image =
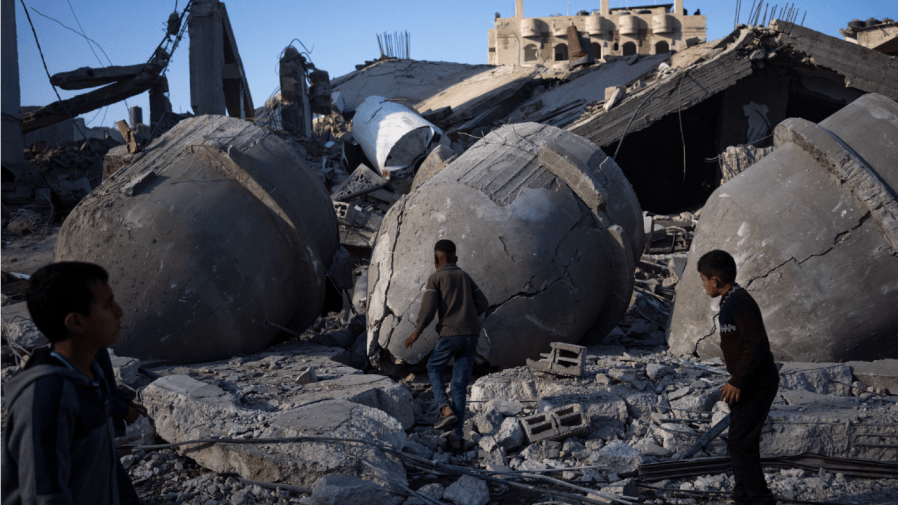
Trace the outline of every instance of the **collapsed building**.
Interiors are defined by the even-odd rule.
[[[106,165],[84,185],[61,174],[99,144],[96,140],[60,149],[36,144],[23,149],[38,168],[8,173],[4,157],[4,204],[20,192],[16,216],[4,215],[3,379],[8,379],[30,350],[45,344],[22,302],[23,279],[38,266],[34,238],[52,246],[46,259],[84,259],[103,263],[125,311],[123,338],[113,359],[117,380],[137,392],[153,422],[143,419],[121,440],[124,463],[143,497],[162,503],[672,502],[714,498],[732,490],[725,442],[730,411],[718,388],[728,379],[710,337],[698,344],[689,317],[702,317],[700,338],[712,332],[708,299],[697,302],[694,255],[739,233],[735,214],[781,232],[763,254],[738,256],[742,270],[766,268],[774,255],[793,254],[781,242],[799,236],[826,239],[796,268],[787,261],[781,270],[805,269],[810,281],[792,286],[871,333],[865,341],[849,327],[816,339],[772,337],[782,362],[781,385],[762,437],[766,477],[779,497],[823,500],[861,494],[872,503],[894,503],[898,474],[894,446],[898,365],[894,359],[893,151],[877,146],[893,137],[897,71],[893,57],[783,21],[739,27],[730,36],[706,43],[676,25],[685,18],[704,26],[704,16],[681,14],[682,4],[546,19],[573,28],[582,52],[591,52],[593,39],[609,50],[563,61],[550,44],[575,45],[551,30],[527,39],[546,45],[533,66],[464,65],[383,58],[333,80],[290,46],[280,56],[281,92],[254,111],[234,38],[222,2],[196,2],[191,45],[191,100],[198,118],[166,113],[147,130],[133,118],[123,145],[100,151]],[[449,452],[443,432],[431,428],[437,414],[427,376],[419,372],[435,333],[405,351],[400,343],[411,331],[432,248],[438,238],[458,241],[462,264],[487,291],[491,304],[478,352],[463,453]],[[794,211],[793,195],[770,190],[786,168],[821,183],[827,195],[811,206],[834,202],[812,226]],[[756,206],[727,207],[761,192],[795,221]],[[885,293],[842,277],[877,267]],[[397,114],[411,120],[412,128],[366,129],[373,119]],[[775,275],[751,283],[786,297]],[[146,86],[140,67],[112,78]],[[877,315],[859,320],[857,307],[869,301]],[[34,223],[63,222],[37,236]],[[53,217],[61,195],[70,206]],[[50,206],[37,205],[37,195],[49,195]]]
[[[368,355],[382,348],[396,359],[415,364],[427,357],[439,338],[434,328],[425,329],[421,345],[405,350],[402,344],[414,330],[424,285],[433,268],[429,246],[446,237],[457,242],[460,265],[471,274],[491,304],[485,315],[479,353],[490,364],[499,366],[520,365],[537,352],[547,351],[552,341],[576,342],[591,328],[604,337],[625,313],[633,290],[633,273],[644,246],[642,215],[636,197],[614,161],[579,137],[553,127],[524,123],[498,129],[417,186],[416,190],[396,203],[384,218],[372,255],[368,276]]]
[[[774,131],[774,151],[712,193],[702,212],[702,220],[714,226],[699,226],[689,254],[694,259],[715,248],[730,251],[739,266],[737,281],[759,301],[775,358],[790,361],[826,361],[871,360],[898,355],[894,337],[898,332],[898,315],[892,308],[898,306],[898,259],[898,205],[893,188],[898,187],[898,149],[881,139],[898,137],[898,104],[882,95],[871,93],[860,98],[817,125],[794,117],[781,122]],[[700,279],[693,273],[680,282],[670,328],[670,351],[678,355],[697,354],[703,357],[721,356],[716,331]]]

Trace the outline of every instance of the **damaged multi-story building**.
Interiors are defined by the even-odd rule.
[[[672,50],[679,51],[706,41],[706,18],[698,12],[688,15],[681,0],[668,4],[610,9],[610,0],[602,0],[600,10],[592,12],[582,11],[573,16],[524,17],[524,0],[516,0],[514,17],[504,18],[497,14],[494,28],[489,29],[488,62],[493,65],[537,66],[567,65],[571,59],[586,56],[597,59],[609,56],[618,56],[662,54]]]

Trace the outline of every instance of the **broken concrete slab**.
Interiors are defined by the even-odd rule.
[[[834,363],[818,363],[786,362],[780,370],[780,388],[799,389],[821,394],[844,396],[851,396],[851,390],[848,385],[852,383],[852,369],[848,364]]]
[[[441,145],[437,145],[424,160],[416,172],[410,191],[413,191],[433,176],[457,157],[456,153],[451,148]]]
[[[851,367],[852,375],[857,378],[869,388],[887,388],[892,395],[898,394],[898,360],[892,359],[886,359],[867,362],[861,361],[850,361],[845,364]]]
[[[45,346],[51,343],[44,334],[37,328],[32,319],[25,302],[21,302],[2,307],[2,330],[5,336],[18,346],[26,350],[30,351],[37,347]]]
[[[121,355],[178,362],[195,362],[259,351],[270,343],[278,331],[264,322],[305,328],[315,320],[323,306],[325,270],[339,247],[336,218],[324,186],[292,148],[276,135],[246,122],[220,116],[202,116],[185,120],[147,147],[142,157],[106,180],[77,206],[62,226],[55,249],[55,260],[95,261],[110,272],[110,282],[125,313],[122,338],[115,348]]]
[[[411,363],[420,363],[436,343],[436,331],[429,327],[415,346],[406,350],[401,344],[413,330],[420,303],[421,288],[433,269],[428,245],[447,237],[458,243],[459,266],[471,274],[491,304],[484,318],[479,354],[493,365],[516,365],[549,349],[551,341],[574,343],[590,330],[603,335],[617,323],[629,305],[633,269],[642,249],[642,215],[634,195],[614,162],[588,143],[555,128],[530,123],[507,126],[492,133],[391,208],[384,219],[373,253],[368,282],[368,350],[383,349],[381,360],[392,358]],[[588,170],[600,189],[614,198],[589,200],[597,206],[592,209],[554,171],[545,167],[537,151],[547,145],[573,170]]]
[[[392,495],[388,490],[373,482],[351,475],[334,474],[324,476],[317,481],[312,489],[312,494],[309,498],[309,502],[314,505],[398,505],[403,502],[402,498]]]
[[[898,356],[898,350],[892,337],[898,329],[890,307],[898,306],[898,291],[891,288],[898,280],[898,204],[893,195],[898,183],[898,149],[881,139],[898,136],[898,104],[883,96],[869,93],[817,125],[800,119],[788,119],[775,128],[775,151],[715,191],[702,211],[702,222],[715,225],[698,227],[689,255],[695,259],[711,249],[725,249],[735,257],[739,274],[736,281],[751,293],[761,309],[775,359],[830,362]],[[695,267],[689,267],[678,285],[669,338],[671,353],[679,355],[720,356],[714,313],[718,304],[703,292]],[[881,136],[868,136],[869,130],[882,132]]]
[[[410,398],[402,397],[403,406],[396,406],[391,391],[402,388],[385,377],[367,375],[333,360],[340,357],[341,351],[304,344],[291,343],[276,347],[261,354],[227,361],[153,369],[163,375],[140,392],[140,399],[153,417],[159,437],[172,442],[204,438],[265,438],[315,436],[359,439],[389,445],[401,451],[406,439],[402,423],[384,410],[410,409]],[[400,462],[373,447],[356,444],[331,444],[310,441],[267,445],[213,444],[185,446],[182,451],[208,469],[220,472],[235,472],[248,479],[312,486],[321,476],[337,473],[359,476],[368,475],[363,460],[382,468],[405,485],[405,472]],[[298,384],[293,380],[298,369],[315,366],[320,381],[309,384]]]
[[[468,475],[463,475],[459,480],[447,487],[443,494],[442,498],[451,502],[457,505],[486,505],[490,499],[489,490],[485,481]]]
[[[597,452],[590,456],[590,460],[597,466],[606,471],[620,475],[635,472],[642,463],[642,456],[638,450],[632,447],[625,442],[620,440],[614,440]]]

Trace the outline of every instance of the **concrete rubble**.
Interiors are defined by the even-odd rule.
[[[224,3],[204,0],[184,19],[190,36],[192,118],[171,112],[161,52],[147,65],[78,70],[52,76],[65,90],[104,85],[120,94],[150,89],[150,125],[136,109],[120,131],[79,128],[62,120],[58,106],[13,110],[4,80],[2,382],[14,374],[34,349],[47,345],[23,304],[28,275],[55,258],[97,261],[111,272],[114,292],[125,310],[122,340],[111,355],[117,382],[149,409],[117,442],[142,502],[155,505],[350,504],[376,505],[570,503],[558,490],[605,502],[612,495],[648,504],[712,502],[734,487],[731,473],[695,469],[725,456],[729,408],[718,391],[728,376],[716,345],[715,303],[700,291],[693,261],[706,250],[721,247],[736,255],[741,283],[760,302],[780,371],[780,389],[761,436],[761,453],[769,457],[811,454],[887,466],[877,479],[824,466],[764,466],[773,494],[788,499],[887,504],[898,502],[896,436],[898,380],[895,316],[895,152],[898,68],[893,59],[895,21],[850,22],[843,41],[779,19],[765,27],[739,25],[724,39],[645,48],[624,56],[588,43],[609,34],[583,10],[584,28],[558,25],[568,16],[545,17],[549,38],[565,41],[564,63],[493,66],[405,60],[384,56],[334,80],[291,45],[279,55],[281,91],[255,110]],[[458,243],[461,267],[470,272],[490,300],[471,383],[462,450],[452,451],[445,433],[432,428],[438,414],[423,365],[437,337],[432,326],[412,350],[401,347],[412,329],[432,260],[429,247],[441,237]],[[394,109],[416,125],[385,135],[361,125]],[[644,470],[663,462],[681,462],[694,472],[648,481]],[[13,124],[30,131],[22,143],[6,142]],[[92,107],[93,92],[66,103]],[[520,473],[545,475],[557,481],[523,480]]]
[[[717,189],[703,208],[701,222],[715,223],[713,227],[699,225],[688,256],[695,259],[711,249],[724,249],[733,254],[739,266],[737,281],[755,297],[762,311],[775,359],[806,361],[871,360],[895,356],[898,351],[893,338],[898,330],[892,307],[898,306],[898,261],[895,254],[898,247],[898,205],[893,188],[898,187],[898,150],[867,133],[874,130],[889,138],[898,136],[898,104],[873,92],[858,99],[817,125],[794,117],[779,124],[774,131],[775,150],[748,170]],[[670,330],[670,352],[679,355],[720,356],[713,320],[716,303],[709,303],[694,269],[689,269],[679,285]]]
[[[277,136],[239,120],[218,116],[202,116],[184,121],[148,146],[138,160],[119,170],[78,205],[63,224],[55,248],[55,260],[93,261],[109,269],[111,285],[119,286],[118,300],[126,314],[121,341],[114,348],[123,354],[145,359],[196,362],[262,350],[279,332],[265,322],[305,328],[315,320],[324,304],[325,272],[339,247],[335,214],[322,184],[290,147]],[[221,219],[229,211],[233,218]]]
[[[632,273],[644,247],[641,208],[614,161],[589,144],[556,128],[528,123],[496,130],[398,202],[385,216],[372,256],[368,282],[368,352],[371,357],[380,349],[386,352],[374,361],[390,363],[393,358],[413,364],[424,359],[438,338],[434,329],[429,327],[416,347],[404,350],[402,343],[413,330],[422,287],[433,269],[432,259],[422,246],[450,236],[458,244],[461,264],[476,280],[491,304],[484,319],[478,354],[492,365],[523,364],[527,358],[548,350],[551,341],[575,343],[590,330],[604,337],[625,312],[632,293]],[[601,291],[587,286],[602,286]]]

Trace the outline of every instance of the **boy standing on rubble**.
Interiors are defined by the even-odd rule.
[[[727,445],[731,458],[735,483],[733,498],[735,505],[767,505],[776,503],[767,485],[760,461],[760,433],[778,389],[779,375],[770,348],[760,309],[750,294],[736,283],[736,265],[732,255],[720,250],[713,250],[700,257],[697,266],[706,293],[713,298],[721,296],[719,319],[721,347],[731,379],[721,388],[723,400],[729,404],[731,413]]]
[[[436,270],[427,280],[415,331],[406,341],[404,345],[407,350],[415,342],[438,313],[439,319],[436,329],[440,337],[427,365],[435,401],[440,409],[440,416],[434,427],[438,430],[452,426],[455,439],[451,441],[453,448],[460,448],[462,439],[467,387],[473,367],[476,348],[481,328],[479,317],[488,307],[488,300],[469,275],[457,266],[456,245],[450,240],[439,240],[434,246],[434,258]],[[443,371],[451,358],[455,359],[451,384],[452,405],[448,400],[443,379]]]
[[[104,269],[94,264],[77,262],[60,262],[41,268],[30,279],[27,295],[28,308],[35,325],[52,343],[51,349],[36,350],[21,371],[11,378],[4,389],[5,402],[8,407],[8,422],[2,441],[2,503],[50,503],[88,505],[129,505],[138,503],[138,498],[128,475],[122,466],[116,452],[114,418],[123,405],[127,410],[117,414],[129,423],[137,418],[137,410],[123,404],[111,387],[111,379],[106,377],[111,368],[105,348],[119,340],[123,311],[115,301]]]

